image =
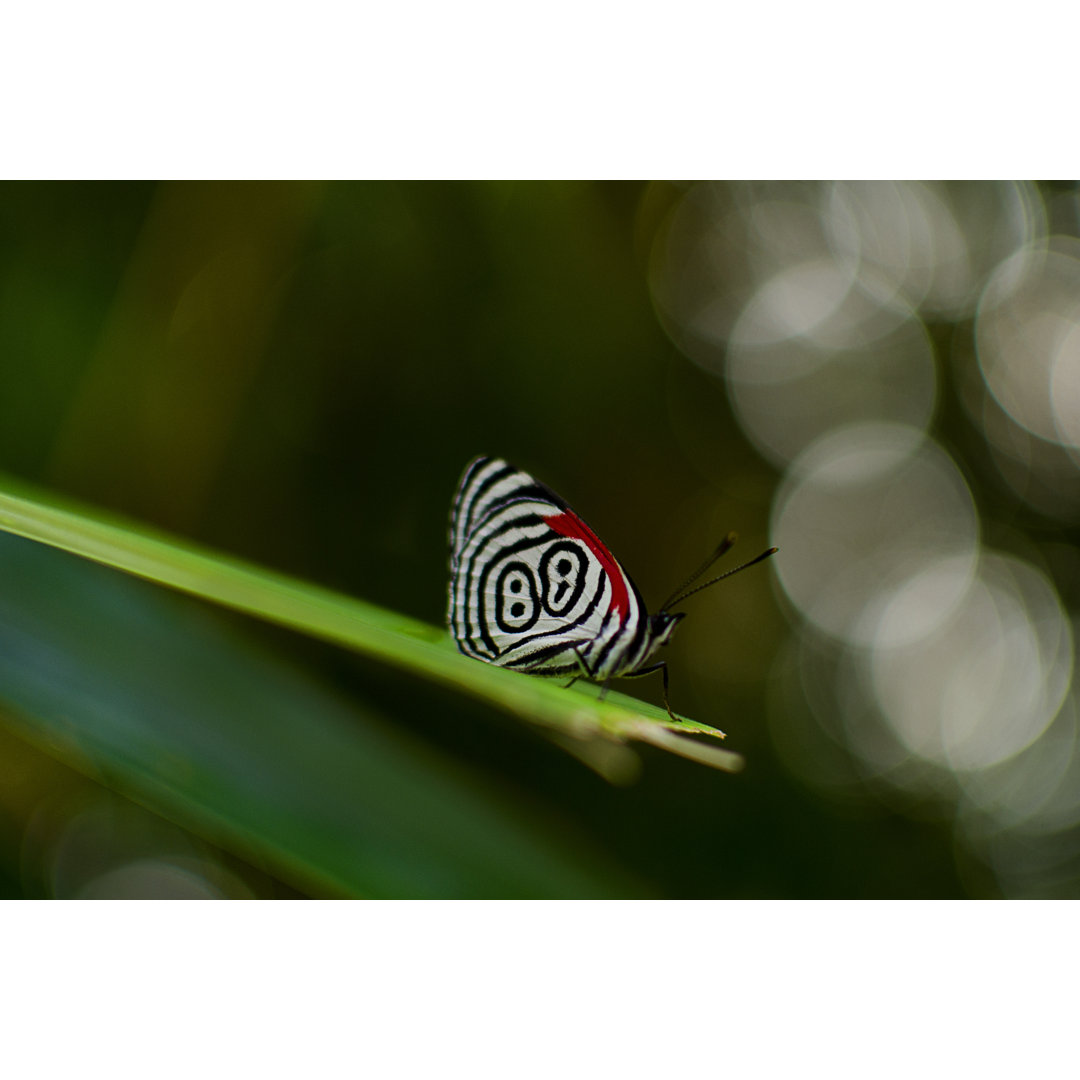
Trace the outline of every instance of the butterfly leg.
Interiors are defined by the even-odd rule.
[[[580,673],[573,676],[567,684],[563,688],[565,689],[570,688],[579,678],[592,679],[592,673],[583,657],[575,645],[572,649],[577,663],[580,669]]]
[[[663,697],[665,708],[669,716],[676,721],[680,720],[672,711],[669,700],[669,682],[668,667],[664,660],[650,666],[625,674],[625,678],[633,678],[650,674],[658,671],[662,672],[663,688]]]

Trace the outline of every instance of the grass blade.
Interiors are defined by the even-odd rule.
[[[736,772],[744,763],[738,753],[700,745],[696,739],[653,737],[654,728],[686,735],[724,736],[719,730],[690,720],[674,722],[661,710],[618,693],[597,701],[595,690],[565,691],[554,683],[484,664],[460,655],[446,632],[417,620],[232,558],[68,502],[10,479],[0,487],[0,528],[143,578],[343,646],[469,694],[524,719],[581,739],[644,740],[714,767]]]

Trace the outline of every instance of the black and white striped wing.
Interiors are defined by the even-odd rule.
[[[633,582],[586,524],[551,490],[503,460],[483,457],[473,461],[464,472],[452,507],[450,536],[451,558],[448,622],[461,651],[480,660],[541,675],[560,676],[584,674],[604,679],[635,668],[648,651],[648,617]]]

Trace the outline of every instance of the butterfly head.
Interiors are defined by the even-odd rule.
[[[685,613],[670,613],[664,611],[650,616],[650,635],[653,649],[668,644],[679,621],[685,617]]]

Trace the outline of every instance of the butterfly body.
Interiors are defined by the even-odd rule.
[[[479,457],[465,467],[453,505],[450,530],[451,564],[448,622],[461,652],[488,663],[541,676],[573,679],[581,677],[604,683],[615,677],[633,677],[661,669],[667,698],[667,671],[664,662],[649,665],[658,649],[669,641],[682,615],[664,610],[650,616],[633,581],[586,523],[555,492],[499,458]],[[731,537],[717,552],[721,555],[735,538]]]

